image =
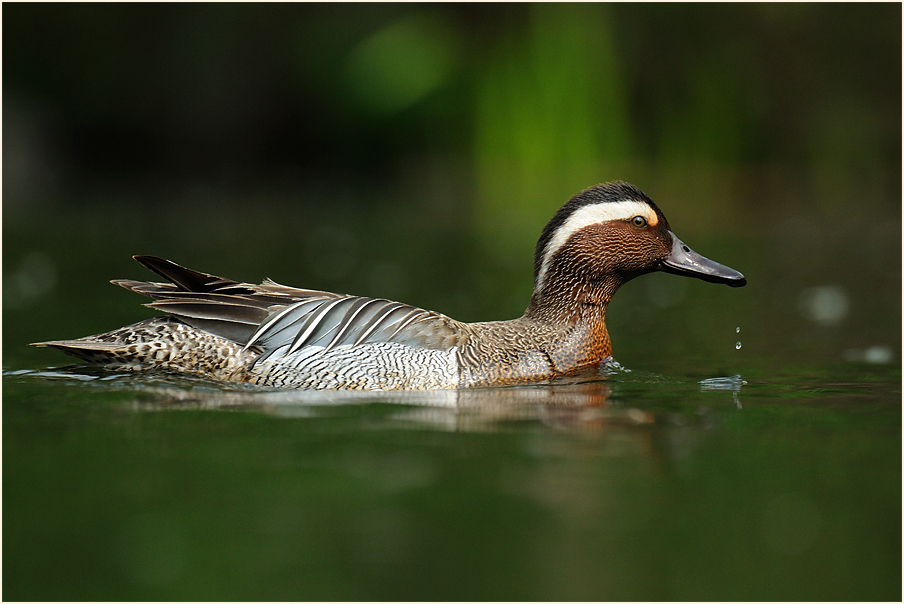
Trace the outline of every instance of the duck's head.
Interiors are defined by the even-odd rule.
[[[607,305],[612,295],[620,285],[637,276],[658,270],[737,287],[746,285],[746,279],[741,273],[697,254],[675,236],[661,210],[642,191],[625,182],[611,182],[586,189],[564,204],[544,229],[536,246],[534,272],[534,290],[528,314],[550,318],[563,312],[571,317],[583,305]]]

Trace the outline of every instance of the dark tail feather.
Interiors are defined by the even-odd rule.
[[[172,284],[145,283],[128,280],[115,280],[114,283],[132,291],[151,297],[157,301],[146,306],[169,313],[198,328],[243,344],[269,313],[267,308],[274,303],[270,300],[259,300],[245,297],[254,295],[254,290],[248,285],[187,268],[168,260],[153,256],[137,255],[133,258],[150,270],[172,282]]]
[[[132,257],[147,268],[175,284],[181,289],[185,291],[209,293],[239,285],[240,289],[252,293],[249,289],[236,282],[216,276],[186,268],[168,260],[153,256],[141,255],[136,255]],[[243,292],[237,291],[229,291],[237,294]]]

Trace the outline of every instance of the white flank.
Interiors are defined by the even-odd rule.
[[[541,288],[552,257],[573,235],[582,229],[592,225],[618,220],[629,220],[636,216],[643,216],[651,227],[658,223],[658,217],[651,207],[647,203],[630,200],[615,202],[604,202],[582,207],[571,214],[564,224],[560,226],[548,243],[538,276],[537,289]]]

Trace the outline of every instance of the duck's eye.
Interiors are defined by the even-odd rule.
[[[642,228],[646,226],[647,222],[645,218],[641,216],[636,216],[631,219],[631,224],[637,228]]]

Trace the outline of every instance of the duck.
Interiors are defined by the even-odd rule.
[[[259,284],[242,283],[187,268],[156,256],[138,255],[132,258],[167,282],[146,282],[123,279],[110,282],[154,300],[145,306],[166,313],[107,333],[75,339],[38,342],[33,345],[54,348],[88,363],[116,371],[164,371],[224,382],[252,384],[279,389],[356,390],[437,390],[547,383],[575,376],[596,375],[614,359],[606,323],[606,309],[619,287],[634,278],[657,270],[738,288],[747,284],[744,274],[695,253],[674,234],[663,212],[636,186],[617,180],[587,188],[567,201],[544,227],[535,248],[533,292],[523,316],[510,320],[464,323],[439,313],[390,300],[287,287],[268,279]]]

